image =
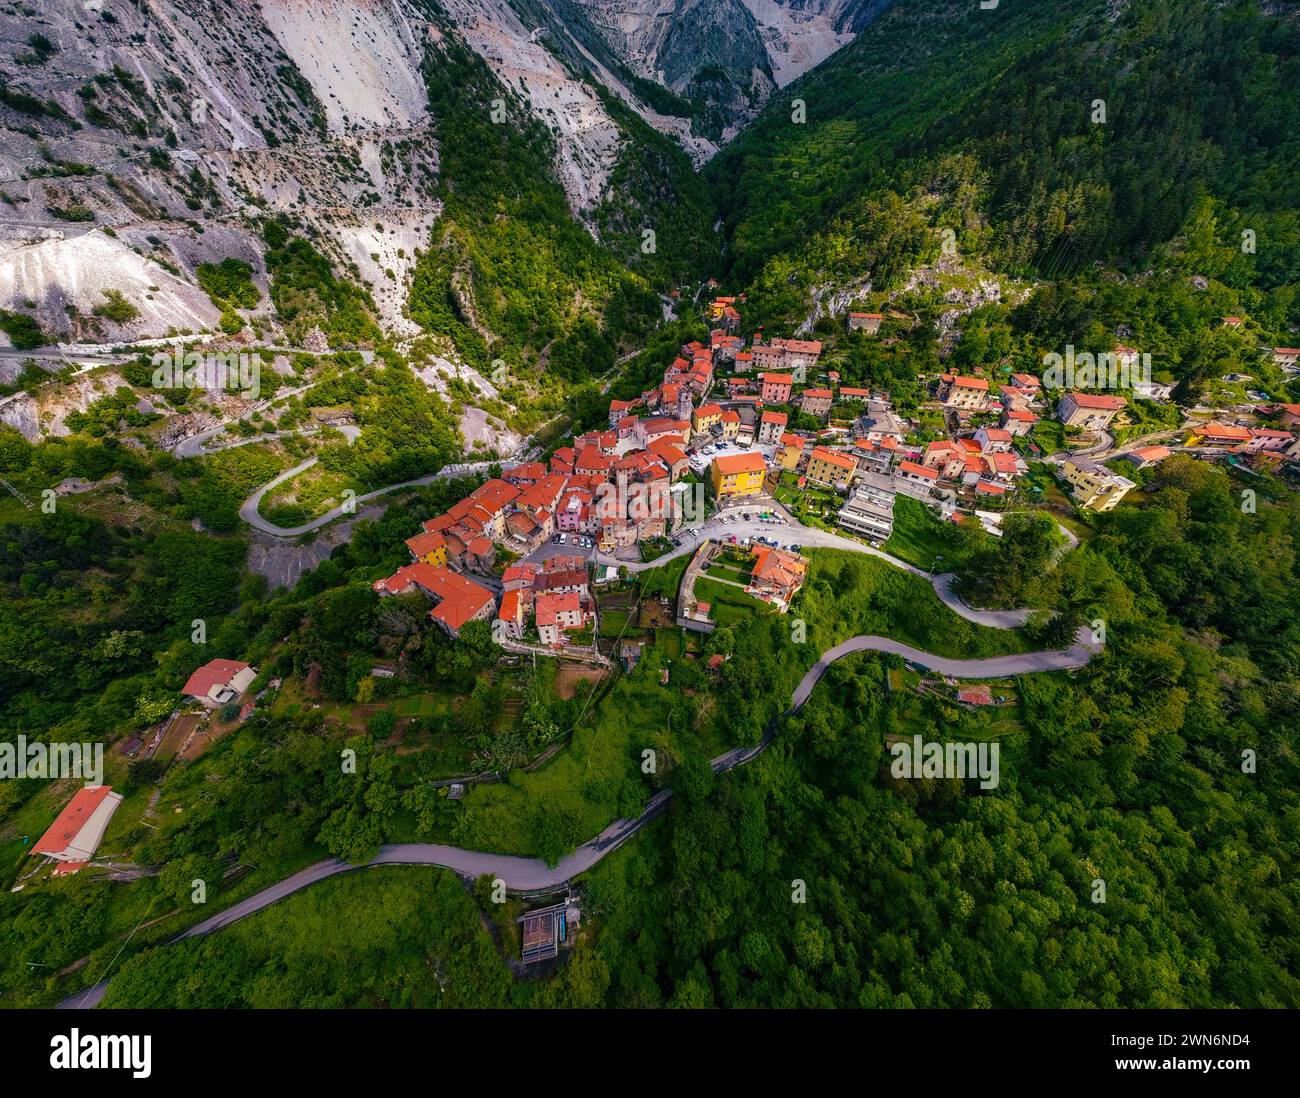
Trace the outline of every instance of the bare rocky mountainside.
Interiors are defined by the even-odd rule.
[[[551,134],[553,167],[575,219],[599,236],[597,209],[611,199],[611,180],[642,122],[671,138],[698,167],[753,115],[772,92],[846,42],[883,0],[614,0],[223,0],[48,0],[0,5],[0,234],[0,308],[27,312],[60,338],[125,340],[214,327],[220,313],[193,279],[198,264],[234,257],[252,265],[259,286],[267,288],[257,219],[289,214],[338,267],[369,286],[386,331],[410,335],[417,329],[406,313],[406,293],[418,249],[426,245],[441,212],[439,144],[430,128],[426,59],[452,40],[473,50],[516,101]],[[110,324],[94,315],[109,290],[119,290],[138,306],[138,315]]]

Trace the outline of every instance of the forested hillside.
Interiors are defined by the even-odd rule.
[[[920,0],[894,7],[850,46],[776,97],[756,123],[710,165],[737,281],[815,283],[872,274],[874,290],[889,288],[913,258],[939,253],[939,229],[952,228],[958,250],[1002,271],[1051,280],[1092,271],[1094,263],[1129,271],[1178,259],[1194,273],[1281,296],[1289,323],[1300,320],[1294,286],[1300,278],[1300,212],[1293,180],[1300,165],[1300,105],[1293,92],[1300,66],[1300,19],[1292,6],[1205,0],[1046,0],[987,9],[955,0]],[[932,233],[901,253],[893,238],[920,217]],[[807,121],[792,120],[801,100]]]
[[[107,202],[129,169],[76,168],[73,115],[0,82],[0,105],[52,147],[49,169],[125,255],[182,272],[210,317],[259,366],[265,399],[295,393],[245,419],[235,397],[152,388],[147,355],[88,370],[108,387],[47,430],[0,434],[0,737],[104,743],[107,780],[126,797],[102,848],[117,864],[12,891],[71,787],[29,776],[0,786],[0,1006],[47,1006],[107,975],[110,1006],[1300,1007],[1300,497],[1282,475],[1166,453],[1112,512],[1077,511],[1037,458],[1066,432],[1044,407],[1026,492],[994,538],[972,517],[939,524],[913,497],[898,498],[888,553],[923,528],[928,559],[809,548],[806,581],[783,617],[752,597],[734,562],[695,579],[726,614],[707,635],[676,624],[685,555],[660,562],[657,534],[589,578],[601,614],[581,643],[607,655],[608,675],[570,666],[549,648],[503,650],[484,619],[444,634],[420,592],[381,599],[374,585],[411,561],[407,541],[521,453],[546,463],[562,441],[609,422],[610,401],[640,399],[691,340],[708,340],[706,276],[742,301],[743,334],[817,336],[838,385],[883,388],[923,441],[956,433],[930,398],[939,372],[1040,373],[1043,351],[1137,343],[1173,394],[1129,409],[1115,434],[1169,428],[1229,374],[1257,407],[1300,398],[1300,381],[1259,348],[1300,341],[1300,15],[1294,5],[1245,0],[906,0],[893,5],[845,48],[785,90],[706,170],[607,87],[589,87],[572,41],[554,56],[601,110],[576,140],[471,37],[483,21],[413,0],[411,124],[306,146],[321,190],[285,202],[196,165],[193,226],[170,201],[156,242]],[[534,980],[512,979],[523,900],[500,904],[439,870],[382,868],[323,882],[205,939],[169,945],[176,933],[328,856],[363,865],[386,843],[436,843],[556,862],[669,787],[669,808],[575,883],[584,915],[575,948]],[[1105,635],[1084,667],[997,679],[981,707],[895,657],[859,654],[832,664],[802,709],[790,710],[801,676],[848,637],[886,637],[951,660],[1032,654],[1070,646],[1085,625]],[[1001,785],[892,778],[890,742],[915,736],[999,745]],[[255,705],[215,708],[200,740],[167,739],[188,677],[214,656],[253,666]],[[259,487],[298,465],[277,508],[286,523],[324,515],[345,492],[404,486],[371,509],[292,539],[251,532],[243,508]],[[107,119],[139,96],[137,182],[171,164],[160,116],[126,74],[85,78]],[[329,107],[267,48],[300,106],[255,151],[263,174]],[[574,205],[575,159],[603,122],[617,122],[601,199]],[[928,582],[938,570],[976,607],[1032,609],[1023,628],[992,628],[945,605]],[[154,23],[147,4],[98,32],[123,57]],[[621,67],[650,104],[677,120],[701,108]],[[16,346],[40,341],[35,306],[0,314]],[[254,563],[275,552],[311,558],[279,585]],[[879,335],[845,332],[844,311],[867,304],[883,313]],[[767,738],[769,750],[721,775],[708,760]],[[98,302],[100,331],[152,297]],[[71,386],[72,370],[36,382],[29,367],[11,393]],[[726,129],[720,93],[700,120],[711,135]],[[547,27],[566,5],[513,5]],[[315,221],[317,209],[345,210],[348,235]],[[517,554],[509,547],[491,568],[494,595]],[[193,879],[213,884],[207,910],[190,900]],[[406,484],[477,456],[452,479]],[[791,428],[832,426],[792,407]],[[23,505],[61,485],[56,508]]]
[[[613,363],[615,348],[631,337],[644,335],[661,314],[656,291],[700,268],[713,249],[707,197],[684,154],[625,110],[619,116],[638,139],[627,143],[615,169],[616,186],[595,213],[603,240],[597,240],[569,214],[564,191],[552,172],[553,142],[546,129],[518,108],[484,63],[468,49],[450,37],[441,48],[430,48],[425,67],[430,111],[441,154],[438,194],[445,205],[429,246],[417,263],[410,295],[409,313],[426,331],[450,338],[462,359],[486,374],[496,357],[517,373],[541,363],[556,377],[574,382],[607,371]],[[641,249],[643,228],[654,230],[653,250]]]

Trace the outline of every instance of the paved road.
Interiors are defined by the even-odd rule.
[[[181,440],[174,448],[174,455],[178,458],[198,457],[210,452],[206,444],[220,434],[231,424],[241,421],[267,409],[276,403],[298,395],[313,388],[316,381],[302,386],[278,392],[266,400],[255,403],[239,415],[220,423],[214,427]],[[259,441],[264,438],[277,437],[287,432],[274,432],[253,439],[249,438],[247,442]]]
[[[982,679],[1012,677],[1027,673],[1076,669],[1085,666],[1101,649],[1091,641],[1091,631],[1084,627],[1079,630],[1075,645],[1068,649],[1040,651],[979,659],[961,659],[938,656],[888,638],[866,635],[853,637],[827,651],[805,675],[796,689],[792,701],[794,710],[801,708],[830,665],[850,654],[870,651],[896,654],[923,668],[961,679]]]
[[[617,820],[552,867],[541,859],[490,853],[431,843],[386,844],[367,866],[394,865],[431,865],[450,869],[463,876],[476,879],[486,873],[502,880],[510,891],[525,893],[556,889],[585,872],[664,812],[673,792],[665,788],[654,795],[639,818]],[[854,636],[824,653],[795,688],[788,714],[800,710],[831,664],[852,653],[873,651],[897,654],[922,667],[962,679],[999,678],[1034,672],[1081,668],[1100,651],[1084,627],[1071,649],[967,660],[937,656],[880,636]],[[172,941],[203,936],[253,914],[318,881],[357,868],[335,857],[315,864],[255,894],[185,931]],[[757,745],[732,749],[710,761],[714,772],[724,773],[756,758],[771,743],[774,729]],[[60,1008],[85,1008],[97,1005],[107,988],[106,980],[60,1003]]]
[[[962,618],[977,624],[997,628],[1016,628],[1025,625],[1031,613],[1028,609],[1004,610],[976,610],[967,605],[951,588],[956,578],[952,573],[932,574],[870,545],[829,531],[803,526],[795,522],[782,524],[740,520],[727,523],[716,517],[701,525],[698,535],[685,535],[681,546],[650,562],[628,561],[600,552],[586,554],[598,564],[622,566],[635,573],[658,567],[677,558],[694,552],[701,542],[710,538],[726,539],[733,535],[740,539],[759,535],[772,538],[784,547],[793,545],[855,552],[875,557],[929,582],[942,602]],[[543,548],[548,556],[566,551],[567,547]]]
[[[1028,609],[988,610],[979,610],[969,607],[951,588],[957,577],[951,573],[944,573],[931,577],[931,582],[939,598],[951,609],[960,616],[974,623],[995,628],[1015,628],[1022,627],[1027,623],[1032,612]]]
[[[358,507],[368,501],[401,489],[427,485],[441,479],[478,474],[486,471],[492,463],[485,462],[450,465],[431,475],[391,485],[357,496],[347,504],[336,507],[310,522],[291,528],[280,527],[263,518],[258,512],[260,502],[267,492],[316,464],[319,458],[313,457],[289,469],[258,489],[242,505],[239,512],[241,519],[250,525],[272,536],[284,538],[295,537],[315,530],[343,515],[355,513]]]

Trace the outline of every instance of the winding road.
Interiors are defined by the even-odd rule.
[[[509,891],[526,894],[555,890],[587,871],[665,811],[673,790],[664,789],[652,795],[641,815],[633,819],[618,819],[552,867],[542,859],[485,852],[432,843],[386,844],[366,866],[355,866],[337,858],[325,859],[237,903],[181,933],[172,942],[203,936],[239,921],[323,879],[360,868],[394,865],[423,865],[447,868],[470,880],[488,874],[503,881]],[[1064,650],[1049,650],[978,659],[962,659],[938,656],[888,638],[867,635],[852,637],[824,652],[795,687],[786,717],[800,711],[832,664],[856,652],[895,653],[918,667],[963,679],[1001,678],[1036,672],[1077,669],[1087,664],[1100,650],[1085,627],[1080,629],[1074,646]],[[775,734],[776,723],[758,745],[733,749],[711,760],[711,768],[719,775],[753,760],[769,746]],[[60,1009],[94,1008],[102,999],[109,983],[105,980],[59,1003]],[[1029,611],[973,611],[967,608],[967,614],[984,614],[984,623],[1002,628],[1013,628],[1012,619]]]
[[[343,515],[355,513],[359,505],[376,498],[401,489],[428,485],[441,479],[478,474],[490,468],[490,462],[456,464],[445,466],[435,474],[391,485],[357,496],[348,502],[331,509],[315,519],[299,526],[288,528],[277,526],[261,516],[258,510],[262,498],[272,489],[315,465],[319,459],[312,457],[284,472],[260,488],[245,500],[239,511],[241,519],[258,530],[276,537],[289,538],[308,533],[321,527]]]
[[[447,868],[470,880],[489,874],[517,893],[539,893],[557,889],[591,868],[665,811],[673,791],[665,788],[652,796],[638,818],[617,820],[552,867],[539,858],[497,854],[432,843],[386,844],[366,866],[355,866],[335,857],[320,861],[202,921],[170,941],[204,936],[241,920],[321,880],[360,868],[391,865],[425,865]],[[631,572],[643,572],[695,551],[701,541],[716,537],[769,536],[781,544],[845,550],[874,556],[930,582],[938,598],[960,617],[983,626],[1008,630],[1026,625],[1031,610],[977,610],[965,604],[952,589],[955,576],[949,573],[934,575],[865,543],[791,521],[784,524],[742,520],[743,508],[715,514],[671,552],[648,562],[626,561],[598,552],[588,554],[595,563],[625,567]],[[849,638],[823,653],[796,686],[784,717],[800,711],[832,664],[854,653],[879,652],[899,655],[913,666],[961,679],[997,679],[1029,673],[1080,669],[1100,651],[1087,628],[1080,629],[1073,647],[977,659],[959,659],[932,654],[883,636],[865,635]],[[256,511],[266,492],[314,464],[315,457],[283,473],[251,495],[240,510],[242,519],[274,536],[291,537],[314,530],[346,512],[340,507],[301,527],[286,529],[269,524]],[[776,723],[759,744],[733,749],[711,760],[711,768],[719,775],[755,759],[773,741]],[[446,467],[437,474],[394,485],[355,498],[354,505],[402,488],[424,485],[444,477],[480,471],[489,463]],[[102,1000],[109,982],[105,980],[59,1003],[61,1009],[91,1008]],[[573,551],[548,544],[538,552]],[[1072,545],[1078,541],[1065,531]]]
[[[863,542],[818,528],[806,527],[793,520],[784,524],[738,520],[725,522],[717,515],[700,525],[698,534],[685,536],[681,546],[651,561],[625,561],[600,552],[589,554],[596,564],[627,568],[629,572],[636,573],[660,567],[675,559],[695,552],[700,543],[711,538],[724,539],[733,535],[738,538],[760,536],[770,537],[783,546],[794,545],[854,552],[874,557],[929,582],[942,602],[959,616],[973,623],[993,628],[1007,629],[1024,627],[1032,613],[1029,609],[980,610],[970,607],[952,589],[957,577],[951,573],[933,574]],[[1059,527],[1066,534],[1067,546],[1077,545],[1077,538],[1063,527]],[[569,548],[561,547],[547,553],[572,552]],[[750,510],[761,509],[750,504]],[[722,512],[737,515],[738,511]]]

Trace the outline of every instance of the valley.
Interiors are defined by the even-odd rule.
[[[102,749],[102,785],[62,775],[0,779],[0,1006],[22,1009],[462,1009],[874,1011],[1095,1011],[1272,1011],[1300,1005],[1296,931],[1297,703],[1300,698],[1300,199],[1300,13],[1255,0],[555,0],[0,0],[0,739]],[[921,759],[994,759],[995,774],[892,766],[901,746]]]

